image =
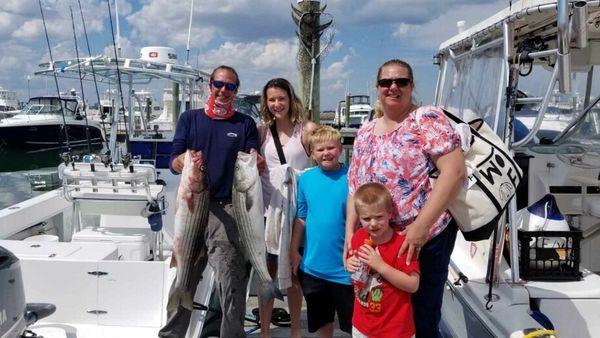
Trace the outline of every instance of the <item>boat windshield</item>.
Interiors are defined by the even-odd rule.
[[[241,95],[235,97],[234,105],[235,109],[240,112],[253,118],[254,122],[260,122],[260,113],[259,102],[260,96],[258,96],[258,101],[256,95]]]
[[[555,145],[567,144],[588,145],[600,150],[600,105],[595,104],[582,119],[581,115],[586,109],[600,94],[600,84],[591,82],[589,97],[586,101],[586,91],[588,75],[594,79],[600,76],[600,68],[580,67],[573,67],[571,78],[573,90],[571,94],[559,94],[557,83],[551,94],[545,114],[539,130],[528,145],[544,144],[549,145],[555,143]],[[552,68],[548,66],[546,61],[541,63],[532,65],[530,69],[524,69],[524,73],[529,75],[519,77],[519,97],[529,102],[521,105],[517,105],[515,115],[517,119],[514,126],[516,140],[523,138],[533,125],[542,105],[541,100],[544,96],[551,78]],[[560,135],[565,135],[559,139]]]
[[[29,115],[47,114],[52,115],[61,115],[61,101],[57,98],[32,98],[28,103],[22,110],[22,114]],[[69,100],[62,100],[65,115],[72,115],[76,112],[77,106],[77,102]]]
[[[503,68],[504,64],[502,45],[473,53],[465,57],[449,58],[445,60],[442,76],[441,90],[438,94],[438,103],[446,109],[467,121],[482,117],[500,136],[504,134],[505,118],[505,93]],[[580,122],[577,118],[589,104],[585,100],[588,71],[594,80],[600,76],[600,67],[588,67],[573,68],[572,77],[573,92],[569,95],[559,94],[556,83],[549,101],[547,109],[539,129],[534,138],[529,142],[528,146],[542,144],[552,146],[563,144],[586,144],[600,148],[600,105],[594,106]],[[542,106],[542,101],[551,79],[553,68],[548,65],[548,60],[526,67],[522,67],[518,85],[518,95],[520,102],[516,107],[513,127],[516,141],[524,138],[535,124],[536,118]],[[591,86],[589,102],[593,102],[600,94],[600,83],[594,81]],[[574,121],[579,121],[557,144],[552,144],[554,140],[566,130]]]
[[[366,104],[366,105],[370,104],[369,100],[369,96],[364,96],[360,95],[362,96],[350,96],[350,103],[351,105],[356,104]],[[346,101],[341,101],[344,102]]]

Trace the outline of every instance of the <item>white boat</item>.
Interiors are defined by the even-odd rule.
[[[500,222],[495,236],[487,240],[468,243],[459,232],[452,257],[442,313],[443,331],[452,337],[600,337],[600,262],[597,258],[600,252],[600,110],[596,109],[600,94],[598,88],[591,85],[598,74],[600,39],[600,1],[522,0],[442,43],[433,60],[440,68],[435,103],[467,121],[480,116],[502,137],[509,143],[525,176],[508,208],[506,222]],[[517,211],[537,201],[547,194],[553,195],[571,230],[551,233],[518,230]],[[548,238],[557,235],[563,245],[551,248],[548,258],[540,255],[547,247],[539,247],[535,238]],[[565,99],[556,101],[556,91]]]
[[[19,261],[4,281],[4,269],[0,263],[0,299],[8,299],[0,305],[0,338],[20,336],[26,328],[47,338],[155,337],[167,320],[166,307],[169,288],[176,272],[170,266],[176,190],[180,179],[167,169],[172,139],[168,136],[130,138],[130,154],[116,143],[116,123],[119,118],[114,116],[111,135],[111,151],[114,160],[107,157],[85,156],[82,162],[68,162],[60,166],[63,187],[0,210],[0,245],[14,254]],[[102,58],[87,58],[81,65],[82,75],[90,77],[92,61],[99,76],[107,80],[116,79],[117,63],[122,76],[130,77],[130,86],[153,79],[164,79],[188,86],[207,75],[191,67],[162,62],[158,60],[116,59]],[[187,337],[200,337],[205,323],[206,307],[212,294],[213,272],[208,266],[195,294],[199,309],[194,311]],[[59,73],[68,77],[79,76],[75,58],[44,65],[41,74]],[[54,304],[55,312],[43,307],[44,318],[33,324],[34,313],[42,310],[30,303]],[[4,288],[6,280],[13,288],[13,292]],[[11,273],[20,268],[20,274]]]
[[[358,128],[373,118],[374,111],[370,103],[370,97],[367,95],[348,95],[349,105],[349,110],[348,117],[346,117],[346,101],[344,100],[339,102],[336,111],[333,122],[334,125],[342,126],[346,124],[346,120],[348,119],[348,123],[347,127],[354,128]]]
[[[19,102],[17,98],[16,92],[5,89],[1,87],[0,88],[0,112],[4,113],[5,112],[15,111],[17,110],[19,106]]]

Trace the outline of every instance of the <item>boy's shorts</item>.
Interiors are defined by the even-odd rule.
[[[335,314],[337,311],[339,326],[343,332],[351,333],[352,329],[352,319],[354,300],[354,295],[353,286],[333,282],[322,279],[303,272],[301,269],[298,269],[298,276],[307,305],[307,311],[308,331],[312,333],[316,331],[325,325],[334,321]]]

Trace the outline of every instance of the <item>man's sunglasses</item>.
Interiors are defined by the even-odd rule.
[[[397,86],[401,88],[410,85],[412,82],[412,80],[408,78],[394,78],[392,79],[379,79],[377,83],[378,83],[378,86],[387,88],[391,87],[392,83],[396,83]]]
[[[219,88],[225,87],[226,90],[231,91],[235,91],[237,88],[237,84],[226,82],[215,80],[214,79],[211,83],[215,88]]]

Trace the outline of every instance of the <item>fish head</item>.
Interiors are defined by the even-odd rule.
[[[285,171],[284,182],[286,184],[291,184],[295,183],[296,173],[295,169],[290,166],[287,166]]]
[[[207,188],[206,169],[206,164],[204,160],[204,157],[201,151],[188,150],[185,154],[184,160],[184,164],[182,172],[182,180],[189,185],[188,189],[195,193],[202,191]]]
[[[235,190],[241,192],[245,192],[249,190],[258,180],[257,157],[256,152],[248,153],[242,152],[238,152],[237,159],[235,163],[234,174],[234,186]]]

